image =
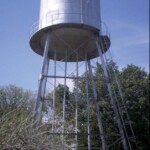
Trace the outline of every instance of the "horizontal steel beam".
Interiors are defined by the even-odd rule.
[[[65,78],[68,79],[85,79],[86,81],[87,77],[78,77],[66,76],[67,77],[63,76],[59,76],[49,75],[43,75],[43,77],[52,78],[65,79]],[[93,78],[92,81],[93,79],[96,80],[101,79],[99,78]],[[91,80],[91,78],[89,77],[87,78]]]

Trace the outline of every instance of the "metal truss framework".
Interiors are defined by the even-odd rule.
[[[82,56],[79,56],[78,52],[78,48],[74,49],[73,52],[75,56],[76,54],[75,71],[75,75],[73,76],[67,74],[68,65],[67,58],[68,57],[67,52],[71,47],[68,43],[59,38],[58,39],[59,42],[63,42],[66,47],[66,56],[62,61],[64,64],[64,75],[57,75],[57,60],[56,62],[57,54],[55,50],[54,59],[54,71],[54,75],[48,75],[49,63],[50,61],[48,57],[48,50],[51,43],[51,32],[47,32],[47,38],[44,51],[42,68],[39,83],[37,99],[34,116],[35,123],[34,126],[38,126],[41,124],[42,108],[43,103],[45,98],[46,89],[46,85],[48,78],[50,78],[54,79],[53,82],[54,91],[53,92],[53,100],[52,104],[53,112],[53,117],[51,118],[52,128],[49,134],[55,136],[53,135],[57,135],[61,136],[62,145],[62,149],[65,149],[66,145],[66,136],[71,135],[75,136],[74,137],[74,149],[77,150],[78,148],[78,143],[79,127],[78,116],[80,115],[78,110],[79,96],[79,80],[81,79],[85,80],[85,85],[86,93],[85,100],[87,119],[87,132],[88,150],[91,150],[91,135],[92,135],[90,131],[91,130],[90,125],[91,120],[90,119],[90,113],[89,90],[89,82],[90,82],[92,86],[93,98],[95,106],[95,109],[97,120],[99,131],[99,136],[101,140],[101,148],[104,150],[108,150],[110,146],[108,145],[106,140],[105,135],[106,134],[103,126],[103,121],[100,109],[101,106],[99,106],[97,93],[95,84],[95,80],[96,80],[93,76],[93,74],[91,62],[86,55],[84,59],[85,61],[83,62],[85,67],[86,76],[84,77],[79,76],[79,63],[78,59]],[[114,115],[116,119],[117,126],[119,130],[120,137],[118,141],[120,141],[121,140],[124,150],[131,150],[132,148],[130,144],[129,138],[119,110],[116,100],[114,96],[113,88],[111,84],[111,80],[109,76],[109,73],[107,69],[107,63],[105,62],[103,50],[103,45],[99,37],[97,37],[96,43],[99,55],[99,58],[101,62],[103,70],[103,73],[106,80],[106,83],[108,92],[114,112]],[[66,104],[67,80],[72,78],[75,82],[75,110],[74,115],[75,115],[72,122],[74,123],[74,129],[70,132],[66,132],[66,128],[68,127],[68,122],[66,122]],[[57,79],[64,79],[64,88],[62,112],[60,112],[61,116],[61,125],[57,126],[56,127],[56,122],[57,118],[55,110],[56,110],[56,91],[55,91],[57,83],[56,82]],[[116,76],[116,81],[118,86],[120,90],[119,91],[123,99],[121,88]],[[133,135],[134,137],[134,133],[131,124],[130,125]],[[77,46],[81,48],[82,45]],[[127,113],[128,119],[129,121],[129,116]],[[86,40],[85,43],[87,42]]]

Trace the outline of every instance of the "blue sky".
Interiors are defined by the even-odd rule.
[[[22,87],[26,89],[35,90],[37,89],[37,81],[40,73],[41,67],[42,57],[39,56],[32,51],[29,45],[30,32],[32,24],[38,20],[39,14],[40,0],[0,0],[0,59],[0,86],[12,84]],[[101,0],[101,11],[102,21],[106,24],[110,34],[112,44],[110,49],[114,60],[116,62],[120,69],[124,67],[128,64],[133,64],[139,66],[143,68],[147,71],[149,70],[149,0]]]

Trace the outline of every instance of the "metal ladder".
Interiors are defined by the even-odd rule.
[[[132,148],[130,139],[132,139],[134,143],[135,147],[134,145],[134,149],[136,148],[137,150],[136,140],[133,128],[131,123],[130,116],[129,116],[125,102],[125,98],[123,94],[119,80],[114,68],[112,68],[112,72],[114,76],[115,80],[119,93],[120,99],[121,97],[121,101],[120,104],[117,100],[116,96],[115,97],[118,110],[118,111],[120,115],[120,120],[121,120],[124,131],[129,145],[129,149],[132,150],[133,148]],[[105,61],[108,73],[110,78],[111,78],[110,73],[110,72],[107,66],[108,66],[108,64],[106,56],[105,51],[109,48],[110,44],[108,41],[109,37],[105,36],[104,36],[100,38],[99,39],[99,43],[100,43],[103,54],[105,57]],[[116,92],[115,91],[113,87],[112,88],[114,95],[116,95]],[[126,127],[127,129],[127,124],[128,126],[129,131],[127,133]],[[123,117],[124,114],[126,117],[126,121]],[[129,138],[129,133],[128,133],[130,130],[130,136]],[[120,106],[122,106],[122,110],[121,108]],[[112,59],[113,58],[109,59],[112,60]]]

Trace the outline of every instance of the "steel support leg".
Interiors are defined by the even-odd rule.
[[[63,119],[62,132],[62,147],[64,150],[64,143],[65,145],[64,140],[65,126],[66,116],[65,112],[66,114],[66,83],[67,69],[67,60],[65,60],[65,72],[64,85],[64,92],[63,105]]]
[[[75,149],[77,150],[78,146],[78,98],[79,94],[78,89],[78,57],[77,55],[76,69],[76,73],[75,86],[76,90],[75,97],[76,104],[74,105],[76,105],[75,112],[75,142],[76,148]]]
[[[52,133],[56,132],[55,131],[55,114],[56,116],[55,112],[56,114],[55,104],[56,90],[56,50],[55,48],[54,61],[54,85],[53,98],[53,112],[52,125]]]
[[[90,60],[86,61],[88,62],[89,71],[89,75],[92,83],[92,87],[94,96],[94,100],[96,108],[96,112],[98,123],[100,134],[101,139],[102,143],[102,148],[103,150],[107,150],[107,146],[105,138],[105,135],[102,123],[102,119],[100,113],[99,106],[97,102],[97,95],[96,88],[93,77],[91,64]]]
[[[96,43],[99,54],[101,61],[104,74],[104,75],[106,79],[107,85],[107,87],[111,101],[115,115],[116,120],[118,125],[119,131],[122,141],[124,149],[125,150],[129,150],[128,142],[127,141],[123,127],[121,120],[121,119],[117,106],[116,102],[113,96],[112,89],[109,76],[106,68],[105,62],[103,56],[103,54],[101,48],[99,44],[98,37]]]
[[[46,85],[47,77],[44,77],[48,75],[49,62],[48,53],[50,42],[50,32],[48,32],[47,35],[47,37],[45,45],[43,57],[43,61],[41,73],[39,81],[38,92],[36,104],[35,109],[34,115],[34,119],[35,123],[34,122],[34,127],[39,126],[41,123],[42,111],[41,113],[42,109],[42,105],[44,100],[45,94]]]
[[[86,69],[86,96],[87,110],[87,122],[88,136],[88,150],[91,150],[91,145],[90,132],[90,110],[89,97],[89,85],[88,87],[89,83],[88,79],[89,79],[88,73],[88,69],[87,66],[88,68],[87,64],[87,60],[85,65]]]

